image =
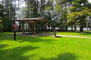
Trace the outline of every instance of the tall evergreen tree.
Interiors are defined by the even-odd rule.
[[[90,15],[89,12],[90,14],[90,10],[88,8],[87,6],[86,8],[87,0],[76,0],[72,2],[72,7],[70,9],[71,13],[68,14],[69,21],[74,22],[75,24],[76,20],[81,20],[79,21],[80,23],[80,32],[83,32],[83,28],[85,23],[85,20],[88,15]]]

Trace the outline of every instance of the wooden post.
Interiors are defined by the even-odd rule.
[[[28,21],[28,32],[30,32],[30,23]]]
[[[22,23],[22,34],[24,34],[24,20]]]
[[[19,20],[19,33],[21,30],[21,22]]]
[[[14,39],[16,42],[16,32],[18,29],[18,27],[15,23],[15,21],[12,25],[12,30],[14,35]]]
[[[16,42],[16,31],[14,31],[14,39]]]
[[[34,34],[36,34],[36,21],[34,24]]]

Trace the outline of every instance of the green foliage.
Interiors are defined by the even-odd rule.
[[[60,5],[58,4],[56,4],[55,8],[56,10],[60,10]]]
[[[82,16],[88,16],[90,14],[90,10],[86,7],[83,7],[82,11],[76,12],[77,11],[69,13],[68,14],[68,18],[67,16],[68,19],[72,18],[72,19],[76,17],[77,16],[81,17]],[[71,6],[70,11],[74,10],[74,7],[72,7]]]
[[[72,26],[75,25],[76,21],[75,23],[75,17],[78,15],[76,13],[78,12],[73,12],[68,14],[67,13],[67,17],[68,21],[67,20],[68,25]]]
[[[88,16],[88,13],[90,13],[88,8],[87,7],[83,7],[82,9],[83,10],[79,12],[78,15],[81,16]]]
[[[37,0],[26,0],[26,6],[27,4],[26,8],[27,8],[25,11],[26,15],[25,16],[26,18],[33,17],[31,18],[36,17],[40,17],[40,14],[38,14],[38,9],[37,11],[38,7],[38,2],[35,1]]]
[[[12,31],[11,28],[11,23],[12,25],[11,21],[14,21],[15,17],[15,10],[11,1],[10,0],[9,0],[2,1],[5,3],[3,7],[3,3],[1,6],[0,4],[1,9],[0,7],[0,19],[2,20],[1,24],[2,28],[2,31]]]
[[[70,25],[74,24],[73,25],[75,24],[77,19],[80,20],[81,17],[85,16],[89,16],[91,14],[90,11],[87,7],[83,7],[82,11],[76,12],[77,11],[69,13],[67,15],[68,20],[68,24],[72,24]],[[74,7],[71,8],[70,11],[71,9],[73,10],[75,9],[73,9],[72,8]]]
[[[45,7],[45,10],[49,10],[48,11],[53,7],[47,6],[49,7]]]
[[[73,7],[73,6],[68,9],[73,12],[76,11],[76,7]]]
[[[91,12],[90,11],[89,7],[86,6],[87,2],[87,0],[82,1],[84,0],[74,0],[74,2],[72,2],[72,7],[69,8],[70,12],[70,13],[67,14],[68,21],[68,25],[69,24],[73,25],[72,24],[74,25],[78,23],[76,23],[79,19],[80,23],[80,28],[81,30],[79,31],[82,31],[84,26],[83,25],[85,24],[85,20],[87,16],[89,16]]]
[[[90,9],[91,9],[91,3],[87,3],[86,6],[87,7]]]
[[[2,26],[0,22],[0,32],[2,32]]]
[[[2,11],[3,7],[0,3],[0,33],[2,30],[2,23],[3,13],[3,9]]]

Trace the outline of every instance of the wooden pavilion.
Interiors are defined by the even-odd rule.
[[[37,28],[37,24],[46,24],[44,26],[46,27],[45,30],[46,32],[47,28],[47,26],[48,20],[44,18],[39,17],[35,18],[19,18],[15,19],[15,21],[19,21],[19,30],[21,30],[23,34],[25,32],[24,25],[25,24],[29,25],[28,26],[28,32],[31,32],[31,29],[32,29],[34,34],[36,34]],[[31,28],[30,27],[32,24],[33,26],[33,28]]]

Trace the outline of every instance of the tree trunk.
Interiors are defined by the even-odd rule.
[[[71,31],[73,31],[73,25],[71,28]]]
[[[74,29],[75,32],[77,30],[77,26],[75,24]]]
[[[21,22],[19,20],[19,33],[21,30]]]
[[[80,24],[80,32],[83,32],[84,25],[84,21],[85,17],[83,17],[85,16],[81,17]]]
[[[66,31],[68,31],[68,26],[66,26]]]
[[[86,26],[87,30],[89,30],[88,23],[87,21]]]
[[[74,31],[76,31],[76,26],[74,26]]]

